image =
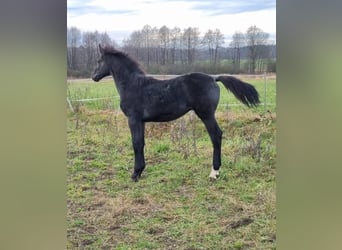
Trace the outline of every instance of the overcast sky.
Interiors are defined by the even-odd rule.
[[[141,30],[144,25],[148,24],[159,28],[164,25],[170,28],[178,27],[182,29],[190,27],[198,27],[202,35],[209,29],[219,28],[228,40],[235,31],[245,32],[250,26],[255,25],[270,34],[270,39],[275,40],[276,26],[276,0],[215,0],[211,1],[207,0],[67,0],[67,23],[68,27],[74,26],[83,31],[94,31],[107,32],[113,39],[119,43],[131,33],[136,30]]]

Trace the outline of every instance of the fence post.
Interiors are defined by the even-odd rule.
[[[227,102],[225,105],[225,107],[227,118],[227,127],[229,124],[229,106]]]
[[[74,114],[74,110],[70,101],[68,97],[67,96],[67,101],[70,109]]]
[[[267,108],[267,82],[266,71],[264,71],[264,112],[266,112]]]

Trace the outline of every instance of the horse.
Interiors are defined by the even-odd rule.
[[[204,124],[212,142],[213,150],[212,167],[209,177],[215,179],[219,178],[219,171],[221,164],[221,150],[222,132],[215,117],[215,113],[218,105],[220,94],[220,89],[217,82],[223,83],[227,90],[231,91],[238,100],[249,107],[256,107],[260,102],[258,93],[254,86],[248,83],[242,81],[232,76],[225,76],[223,75],[215,77],[207,74],[196,72],[181,75],[171,79],[164,80],[160,80],[147,76],[137,61],[131,58],[129,55],[110,46],[103,47],[99,44],[100,56],[97,67],[92,75],[92,80],[96,82],[107,76],[112,76],[116,87],[120,97],[120,107],[127,118],[131,134],[131,138],[134,152],[134,169],[131,177],[133,181],[137,181],[141,176],[145,166],[144,148],[145,144],[144,135],[146,122],[166,122],[174,120],[181,117],[191,110],[199,117]]]

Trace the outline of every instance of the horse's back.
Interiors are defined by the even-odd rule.
[[[183,76],[194,81],[199,81],[203,82],[207,81],[209,82],[214,81],[214,78],[211,76],[207,74],[199,72],[192,72],[194,73],[190,73],[183,75]]]

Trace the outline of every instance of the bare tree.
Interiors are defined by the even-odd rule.
[[[73,70],[76,69],[77,65],[77,48],[80,44],[81,40],[81,31],[77,28],[75,27],[71,27],[67,29],[67,59],[68,67]]]
[[[91,71],[96,65],[96,60],[98,56],[98,45],[100,42],[100,35],[98,31],[94,31],[96,32],[85,32],[83,35],[83,45],[86,50],[86,66],[88,71]]]
[[[216,64],[218,59],[218,53],[219,49],[224,42],[224,36],[219,29],[215,29],[214,31],[210,29],[205,33],[205,34],[202,40],[202,44],[207,46],[208,48],[210,64]]]
[[[214,64],[216,64],[218,59],[218,53],[219,49],[224,43],[224,36],[219,29],[215,29],[213,33],[214,49]]]
[[[161,60],[160,60],[162,65],[165,65],[168,60],[169,51],[170,35],[170,30],[165,25],[161,27],[158,32],[158,36],[160,44],[161,54]]]
[[[245,37],[246,39],[246,43],[248,47],[249,55],[249,62],[250,60],[249,67],[249,72],[253,74],[255,73],[256,66],[258,58],[259,59],[260,59],[262,50],[265,45],[267,44],[267,39],[268,41],[269,34],[268,34],[264,32],[259,28],[254,25],[254,26],[249,27],[246,33]]]
[[[211,72],[215,72],[222,69],[217,64],[220,60],[228,57],[222,52],[227,50],[223,49],[224,37],[219,29],[208,30],[201,40],[198,28],[192,27],[182,30],[177,27],[171,29],[165,25],[159,28],[146,25],[140,30],[132,32],[128,38],[123,41],[122,49],[131,55],[143,64],[147,71],[155,73],[158,72],[175,72],[179,73],[191,70],[201,70]],[[238,32],[234,33],[232,41],[229,45],[228,53],[232,53],[233,64],[232,72],[240,72],[241,60],[247,58],[246,52],[248,52],[249,73],[253,73],[267,69],[275,71],[275,58],[274,49],[275,45],[271,46],[268,43],[268,34],[255,26],[251,26],[245,34]],[[98,55],[98,44],[118,46],[107,33],[93,32],[82,32],[75,27],[68,27],[67,32],[67,56],[68,74],[74,76],[88,76],[95,66]],[[211,65],[207,67],[205,64],[197,64],[198,60],[209,60]],[[205,46],[207,50],[199,50],[200,43]]]
[[[123,50],[128,53],[132,55],[132,56],[140,61],[144,61],[143,56],[142,48],[144,48],[144,46],[143,35],[141,31],[135,31],[133,32],[132,32],[129,38],[124,40],[123,43]]]
[[[196,50],[199,44],[199,36],[200,32],[199,32],[198,28],[194,28],[190,27],[186,29],[185,29],[183,33],[183,43],[186,55],[186,63],[190,65],[194,63]]]
[[[100,33],[99,35],[100,43],[103,45],[108,45],[112,46],[117,47],[117,46],[116,42],[109,37],[109,36],[105,31],[104,33]]]
[[[201,43],[205,46],[207,46],[208,47],[209,57],[210,64],[212,64],[214,60],[214,33],[210,28],[205,34],[203,38]]]
[[[160,46],[159,29],[156,27],[152,27],[150,34],[150,40],[149,45],[150,43],[151,64],[160,64],[161,62],[161,55]]]
[[[92,32],[81,32],[77,27],[71,27],[67,29],[67,58],[68,74],[79,77],[80,76],[84,77],[89,75],[94,68],[96,64],[96,60],[98,57],[98,44],[100,43],[106,45],[117,45],[115,41],[111,39],[107,33],[99,33],[98,31]]]
[[[171,58],[170,57],[171,64],[175,64],[176,60],[176,55],[177,47],[179,51],[180,49],[178,45],[180,45],[181,29],[177,27],[174,27],[170,32],[170,38],[171,46],[170,50]]]
[[[144,61],[147,66],[151,65],[150,64],[150,47],[151,31],[152,27],[149,25],[145,25],[142,30],[141,32],[143,40],[145,51]]]
[[[240,72],[241,58],[241,49],[245,44],[245,37],[243,33],[238,31],[237,31],[233,34],[232,41],[230,44],[230,46],[232,49],[233,54],[232,55],[234,71],[236,72]]]

